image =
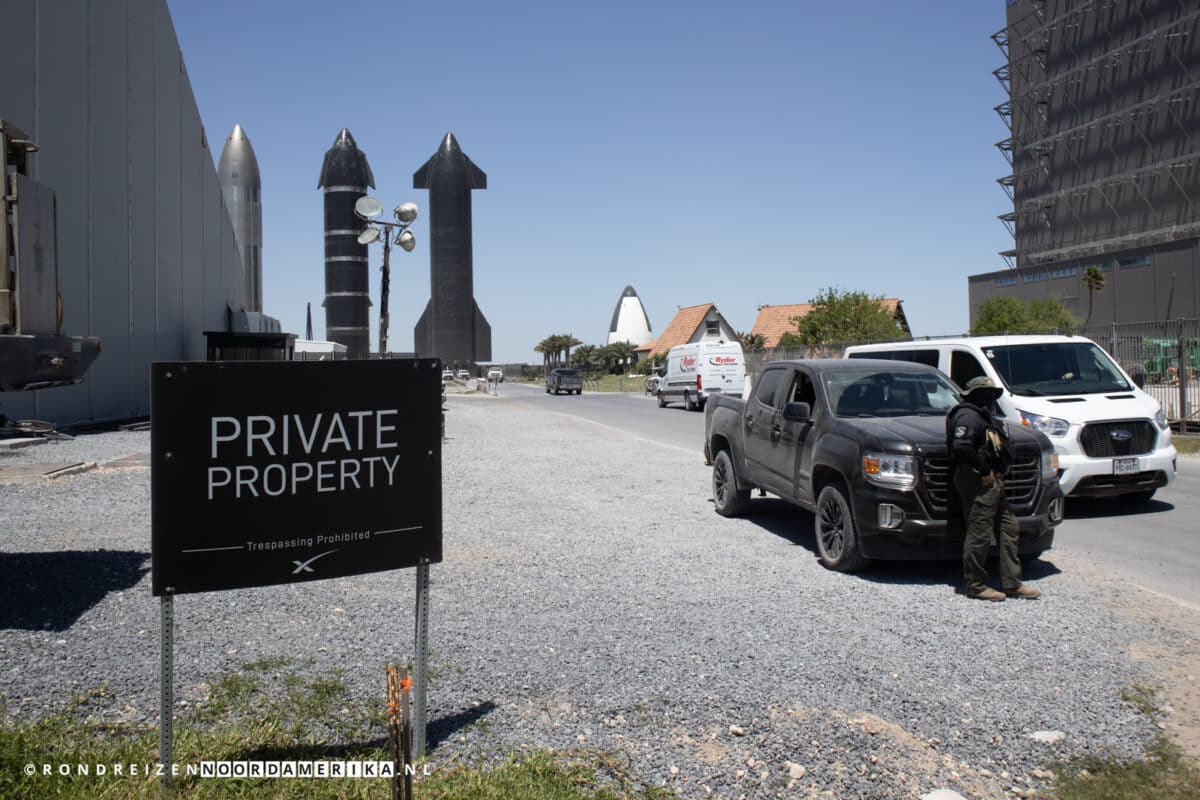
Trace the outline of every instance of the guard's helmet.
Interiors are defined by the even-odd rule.
[[[964,398],[971,404],[982,407],[989,405],[1000,397],[1003,391],[992,379],[986,376],[978,376],[969,380],[965,388]]]

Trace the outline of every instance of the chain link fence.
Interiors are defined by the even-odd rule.
[[[1130,376],[1143,385],[1144,390],[1159,401],[1171,423],[1190,422],[1193,429],[1200,418],[1200,318],[1134,323],[1114,323],[1037,331],[1042,334],[1071,334],[1088,338],[1100,345]],[[766,363],[782,360],[810,358],[841,358],[848,347],[868,342],[849,342],[746,352],[746,370],[755,377]],[[935,341],[946,338],[957,338],[962,335],[921,337],[916,341]]]

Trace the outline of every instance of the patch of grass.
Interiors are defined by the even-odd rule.
[[[1195,454],[1200,453],[1200,435],[1192,435],[1174,434],[1172,437],[1172,443],[1180,454]]]
[[[525,800],[623,800],[630,797],[640,800],[669,800],[677,795],[662,788],[646,786],[628,777],[625,767],[607,754],[594,752],[555,753],[536,751],[512,757],[496,766],[458,767],[437,771],[422,780],[415,794],[419,800],[511,800],[516,797]]]
[[[585,383],[585,391],[614,392],[643,392],[646,378],[647,376],[600,375],[594,379],[588,378]]]
[[[55,798],[62,800],[204,800],[261,798],[267,800],[385,800],[390,797],[390,779],[260,779],[204,778],[186,775],[186,766],[208,761],[387,761],[386,717],[374,706],[383,704],[382,687],[378,703],[351,705],[343,682],[335,675],[313,679],[291,673],[273,674],[284,664],[273,660],[256,662],[214,681],[208,701],[199,708],[176,716],[173,758],[181,771],[170,791],[161,792],[158,778],[144,773],[148,765],[152,772],[158,757],[158,726],[96,721],[95,702],[109,695],[105,688],[75,695],[65,711],[25,722],[0,714],[0,798],[15,800]],[[528,798],[532,800],[665,800],[675,795],[633,780],[627,765],[607,753],[537,751],[515,755],[498,765],[438,765],[436,755],[429,761],[430,775],[415,778],[417,800]],[[57,775],[58,765],[71,765],[71,775]],[[32,763],[39,774],[27,777],[24,770]],[[89,775],[78,774],[77,765],[89,765]],[[105,765],[108,775],[96,775],[97,764]],[[42,765],[50,765],[52,775],[41,775]],[[111,774],[118,763],[126,774]],[[138,775],[130,776],[130,765],[137,765]]]
[[[1121,700],[1134,706],[1143,714],[1148,717],[1153,718],[1159,711],[1156,700],[1157,688],[1142,684],[1135,684],[1132,688],[1122,691],[1120,695]]]
[[[1055,789],[1058,800],[1191,800],[1200,797],[1200,771],[1194,761],[1185,756],[1178,747],[1164,735],[1159,734],[1147,748],[1144,760],[1126,761],[1091,756],[1078,758],[1062,764],[1052,765],[1055,776]],[[1121,698],[1151,719],[1155,719],[1159,712],[1155,688],[1139,684],[1121,692]]]
[[[1095,758],[1082,758],[1056,768],[1055,786],[1058,800],[1192,800],[1200,796],[1200,770],[1171,742],[1161,734],[1147,750],[1145,760],[1125,763]]]

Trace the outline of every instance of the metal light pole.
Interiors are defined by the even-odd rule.
[[[382,212],[382,205],[377,199],[364,195],[355,204],[355,214],[369,224],[357,237],[360,244],[369,244],[382,238],[384,247],[384,255],[381,280],[381,300],[379,341],[378,350],[381,355],[387,351],[387,334],[389,318],[390,250],[393,242],[409,253],[415,248],[416,240],[409,228],[418,215],[418,207],[413,203],[405,203],[394,208],[393,213],[396,223],[376,219]],[[384,231],[374,226],[382,226]]]

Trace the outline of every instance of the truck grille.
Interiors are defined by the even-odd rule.
[[[949,456],[938,454],[925,454],[920,456],[921,482],[921,491],[923,498],[935,516],[940,518],[961,516],[957,495],[953,486],[953,466]],[[1014,513],[1022,514],[1029,513],[1036,500],[1040,474],[1040,452],[1022,452],[1017,453],[1005,479],[1005,494]]]
[[[946,456],[931,456],[921,457],[921,490],[927,505],[940,517],[945,517],[953,493],[953,478],[950,458]]]
[[[1157,435],[1153,426],[1148,420],[1127,420],[1089,424],[1084,427],[1080,435],[1080,445],[1089,458],[1137,455],[1151,453],[1156,443]]]

